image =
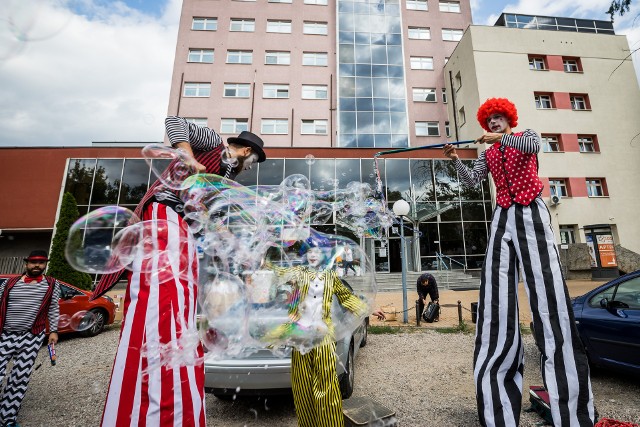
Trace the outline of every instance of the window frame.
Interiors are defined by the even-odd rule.
[[[251,18],[231,18],[230,21],[229,32],[255,32],[255,19]],[[239,28],[234,29],[234,25],[239,24]]]
[[[289,135],[289,122],[287,118],[262,118],[261,121],[261,126],[260,128],[263,135]],[[266,125],[269,128],[265,128]],[[284,126],[284,131],[282,130]]]
[[[328,0],[304,0],[304,4],[310,5],[327,6],[328,4]]]
[[[563,148],[561,139],[560,135],[556,134],[541,134],[541,145],[544,153],[550,153],[563,152]],[[547,147],[552,148],[554,143],[556,149],[547,149]]]
[[[211,82],[185,82],[183,88],[182,93],[182,97],[187,98],[206,98],[210,97],[211,93]],[[195,85],[191,90],[195,89],[195,95],[187,95],[188,86],[189,87]],[[202,95],[198,94],[202,91],[206,91],[207,93],[206,95]]]
[[[291,52],[289,51],[266,51],[265,54],[265,65],[276,65],[287,66],[291,64]],[[269,63],[267,59],[270,55],[275,55],[274,57],[277,59],[276,63]],[[286,63],[281,63],[279,62],[281,58],[285,58],[285,56],[288,62]]]
[[[608,197],[605,180],[604,178],[591,178],[587,177],[585,180],[587,188],[587,193],[589,198]],[[599,189],[600,194],[593,194],[593,189]]]
[[[407,35],[408,39],[415,40],[431,40],[431,34],[430,27],[423,27],[409,26],[408,29]],[[417,33],[418,37],[412,37],[412,30],[416,35]],[[420,36],[424,35],[427,37],[422,37]]]
[[[414,102],[431,103],[437,103],[437,92],[436,88],[413,87],[412,90],[412,99]],[[424,93],[424,100],[416,99],[416,96],[420,96]],[[431,95],[432,100],[428,100]]]
[[[267,22],[266,33],[283,34],[292,34],[292,20],[276,19],[268,19]],[[280,28],[288,29],[288,31],[281,31]],[[274,24],[276,25],[276,31],[272,28]]]
[[[584,135],[578,134],[578,141],[579,151],[582,153],[595,153],[599,152],[599,147],[597,141],[597,137],[594,135]],[[587,145],[585,144],[590,144],[593,150],[586,150],[582,149]],[[586,141],[588,139],[591,141]]]
[[[582,65],[581,61],[579,57],[568,57],[564,56],[562,57],[563,67],[563,71],[566,73],[583,73]],[[572,62],[576,69],[571,68],[575,68],[569,64]]]
[[[549,188],[551,196],[557,196],[561,198],[565,197],[569,197],[570,193],[569,191],[568,180],[565,178],[549,178]],[[561,189],[560,194],[558,194],[558,189]]]
[[[445,13],[461,13],[461,6],[460,1],[443,0],[439,0],[439,11]],[[451,5],[457,5],[457,10],[451,10]],[[446,5],[446,10],[444,10],[443,5]],[[455,7],[452,9],[456,9]]]
[[[263,87],[262,96],[263,99],[290,99],[290,84],[263,83]],[[275,96],[266,96],[268,91],[273,92]],[[285,95],[287,96],[278,96],[281,94]]]
[[[434,64],[433,57],[425,56],[410,56],[410,69],[415,70],[430,71],[434,71]],[[422,64],[429,65],[430,62],[430,68],[426,68],[422,67]],[[420,65],[420,67],[416,69],[415,65]]]
[[[533,71],[548,71],[549,69],[547,63],[546,57],[543,55],[529,55],[529,69]],[[541,67],[536,66],[541,63]]]
[[[192,23],[191,30],[194,31],[217,31],[218,24],[218,20],[217,17],[192,17]],[[203,20],[203,28],[194,28],[194,26],[196,22],[196,20]],[[214,27],[215,28],[206,28],[210,20]]]
[[[406,0],[406,2],[405,6],[407,10],[424,11],[428,11],[428,4],[427,0]]]
[[[301,119],[301,127],[300,129],[301,135],[328,135],[328,119]],[[310,126],[313,130],[313,132],[305,131],[305,129],[309,130]],[[322,130],[324,126],[324,132]]]
[[[571,106],[573,111],[588,111],[591,109],[590,106],[588,95],[584,94],[570,94],[570,100]],[[578,108],[582,106],[584,108]]]
[[[460,29],[450,28],[442,28],[442,40],[444,41],[448,41],[459,42],[463,36],[464,34],[464,30]],[[451,38],[446,38],[444,34],[449,34]]]
[[[303,84],[302,86],[301,99],[306,100],[328,100],[328,85],[311,85]],[[305,96],[305,93],[309,94],[310,93],[314,94],[314,97]],[[319,93],[324,93],[324,97],[315,96]]]
[[[232,49],[234,50],[227,50],[226,62],[224,63],[228,64],[247,65],[251,65],[253,61],[253,50],[238,50]],[[233,55],[237,55],[239,59],[239,62],[230,62],[230,57]],[[243,62],[242,59],[249,57],[250,62]]]
[[[308,35],[317,35],[328,36],[328,22],[318,21],[303,21],[303,34]],[[307,31],[310,29],[319,29],[323,31]]]
[[[223,88],[223,98],[250,98],[251,92],[251,84],[247,83],[224,83]],[[231,91],[235,94],[231,95],[228,95],[228,91]]]
[[[243,131],[248,131],[248,118],[226,118],[222,117],[221,121],[219,133],[222,134],[238,134]],[[232,129],[229,129],[229,125],[231,125]]]
[[[328,52],[303,52],[302,65],[305,66],[317,66],[328,67]],[[314,58],[313,64],[305,63],[305,61],[310,58]],[[318,59],[322,60],[323,59],[325,63],[320,65]]]
[[[415,121],[415,129],[416,137],[440,137],[441,135],[438,121]],[[419,129],[424,129],[426,133],[419,133]],[[431,132],[435,129],[435,133]]]
[[[554,99],[552,94],[548,93],[539,93],[535,92],[534,95],[534,99],[537,110],[548,110],[555,109],[555,104]],[[544,105],[548,103],[549,107]],[[542,99],[543,97],[546,98],[544,101]]]
[[[196,63],[209,64],[213,64],[215,59],[215,53],[214,49],[188,48],[188,54],[187,63]],[[204,61],[203,59],[210,51],[211,61]],[[191,60],[191,55],[198,55],[201,60],[195,60]],[[199,54],[195,53],[199,51]]]

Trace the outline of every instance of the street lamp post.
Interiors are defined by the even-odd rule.
[[[401,254],[402,276],[403,304],[403,322],[408,324],[407,292],[406,273],[406,245],[405,245],[403,217],[409,213],[410,209],[410,205],[404,200],[397,200],[393,206],[393,211],[396,216],[400,217],[401,245]]]

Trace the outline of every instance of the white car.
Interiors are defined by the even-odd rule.
[[[247,350],[245,354],[237,357],[221,359],[210,356],[205,358],[205,389],[221,399],[229,399],[236,395],[274,395],[291,393],[291,348],[280,348],[277,355],[268,350]],[[359,348],[366,346],[369,320],[368,316],[344,338],[339,340],[336,345],[337,359],[336,368],[343,400],[350,397],[354,387],[354,361]],[[353,289],[345,280],[341,279],[345,285],[351,290]],[[335,296],[333,305],[338,304]]]

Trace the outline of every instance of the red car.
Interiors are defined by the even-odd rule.
[[[89,301],[91,292],[83,290],[65,282],[59,281],[61,286],[59,303],[60,313],[60,320],[58,330],[60,334],[78,331],[81,335],[90,337],[98,334],[104,329],[105,325],[112,324],[115,319],[116,307],[112,298],[105,296]],[[0,275],[0,279],[7,279],[18,275]]]

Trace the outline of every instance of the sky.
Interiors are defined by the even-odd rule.
[[[177,35],[182,0],[2,0],[3,6],[0,12],[0,146],[69,146],[90,145],[92,141],[115,141],[157,142],[163,139]],[[493,0],[470,0],[474,25],[493,25],[502,12],[608,20],[606,13],[611,0],[521,0],[515,1]],[[617,17],[614,24],[617,34],[627,35],[631,49],[640,47],[640,0],[633,0],[630,12],[622,18]],[[640,76],[640,50],[633,55],[636,71]]]

